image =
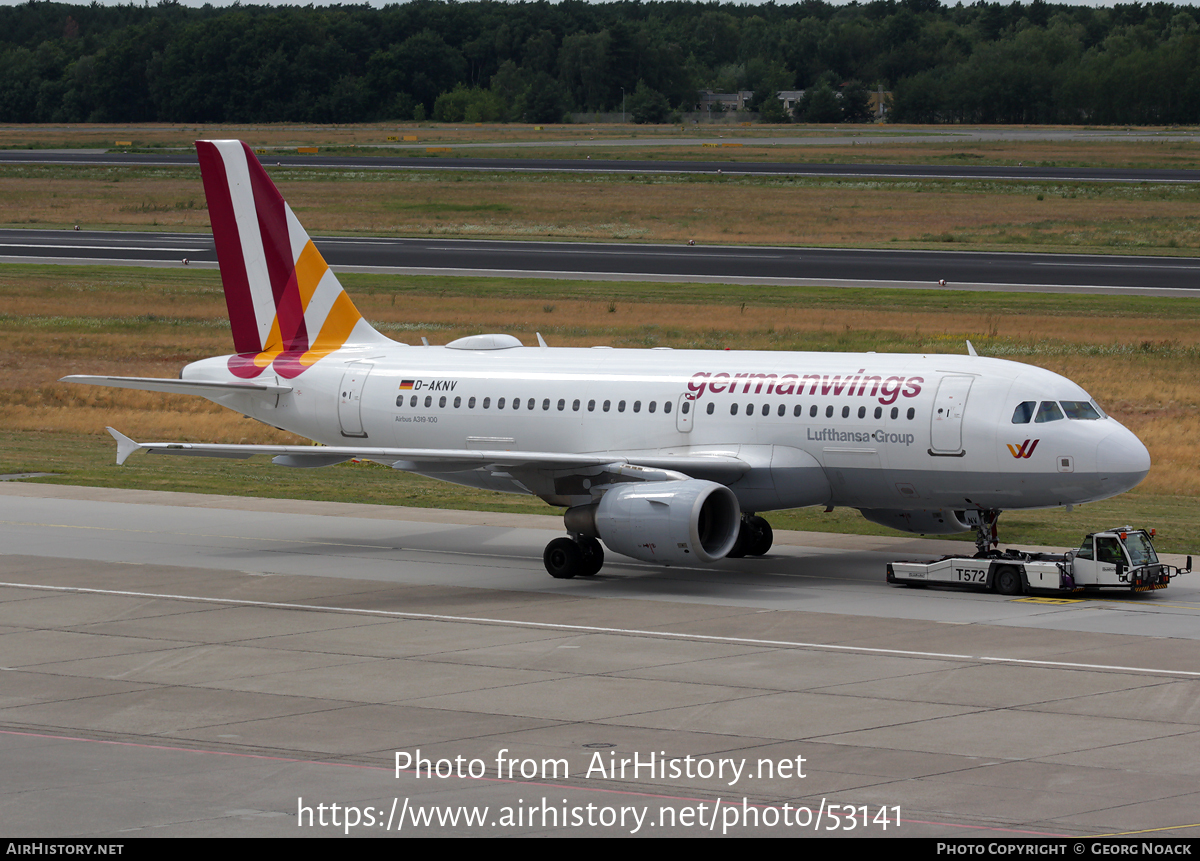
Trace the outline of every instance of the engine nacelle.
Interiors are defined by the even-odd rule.
[[[963,511],[934,509],[930,510],[859,509],[864,518],[874,523],[905,532],[934,535],[959,533],[971,530],[975,527],[968,522],[967,513]]]
[[[690,478],[686,480],[631,483],[609,490],[598,503],[572,508],[564,515],[568,530],[600,538],[613,551],[641,560],[663,564],[706,563],[724,558],[733,547],[739,533],[741,514],[737,496],[723,484]]]

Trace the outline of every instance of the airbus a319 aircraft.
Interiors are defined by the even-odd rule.
[[[668,566],[767,553],[772,529],[758,512],[817,505],[857,507],[868,520],[907,532],[938,535],[975,529],[981,553],[993,543],[1000,510],[1067,506],[1110,497],[1136,486],[1149,472],[1150,455],[1135,435],[1109,416],[1078,384],[1041,368],[973,355],[932,355],[567,348],[528,346],[507,334],[477,334],[440,346],[410,346],[386,338],[364,320],[250,149],[241,141],[199,141],[197,146],[236,353],[188,364],[177,379],[69,376],[63,381],[196,395],[324,446],[138,443],[112,429],[121,465],[133,453],[244,458],[264,453],[285,467],[322,467],[359,458],[462,485],[536,495],[565,510],[566,535],[548,543],[545,566],[554,578],[595,575],[603,564],[603,549]]]

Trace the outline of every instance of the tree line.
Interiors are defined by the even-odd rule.
[[[881,0],[837,6],[819,0],[755,6],[672,0],[665,2],[520,2],[419,0],[378,9],[365,6],[188,8],[167,0],[152,6],[76,5],[33,1],[0,9],[0,122],[352,122],[404,120],[559,122],[568,112],[627,112],[637,121],[664,122],[696,108],[699,90],[754,92],[750,107],[766,120],[788,121],[776,92],[806,90],[797,118],[816,122],[866,120],[865,92],[879,88],[892,92],[892,120],[909,122],[1174,124],[1200,122],[1200,9],[1164,3],[1126,4],[1105,8],[1014,2],[946,6],[935,0]]]

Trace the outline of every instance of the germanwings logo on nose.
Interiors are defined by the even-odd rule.
[[[1008,449],[1014,458],[1023,458],[1028,459],[1033,453],[1039,441],[1036,439],[1031,441],[1027,439],[1018,447],[1011,444],[1007,444]]]

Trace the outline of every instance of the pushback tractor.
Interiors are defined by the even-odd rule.
[[[1030,593],[1070,593],[1093,589],[1139,592],[1165,589],[1174,577],[1191,571],[1192,559],[1188,556],[1185,569],[1165,564],[1159,560],[1152,543],[1154,532],[1122,526],[1086,535],[1078,549],[1062,554],[1024,552],[1011,549],[972,556],[947,556],[932,562],[892,562],[887,564],[887,583],[917,585],[933,584],[981,588],[1007,595]]]

